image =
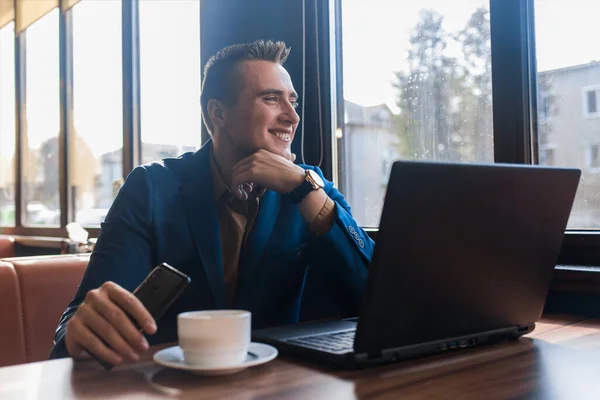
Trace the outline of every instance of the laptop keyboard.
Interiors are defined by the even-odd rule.
[[[354,330],[352,331],[348,331],[328,334],[324,334],[302,337],[288,340],[287,342],[309,348],[334,353],[345,353],[353,351],[355,332]]]

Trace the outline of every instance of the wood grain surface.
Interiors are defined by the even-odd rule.
[[[0,399],[174,399],[396,399],[400,398],[453,399],[491,399],[520,398],[549,399],[600,399],[600,321],[571,315],[554,315],[545,317],[531,334],[513,342],[464,350],[400,362],[395,364],[353,371],[332,370],[314,363],[281,355],[270,363],[248,369],[235,375],[220,377],[205,377],[163,368],[152,361],[152,353],[166,346],[153,347],[139,364],[118,367],[107,373],[93,361],[55,360],[0,368]]]

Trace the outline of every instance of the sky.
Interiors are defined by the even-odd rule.
[[[416,23],[420,9],[428,8],[436,11],[444,16],[444,29],[448,32],[456,32],[465,26],[471,14],[481,6],[489,7],[489,0],[423,0],[417,1],[381,0],[342,0],[344,94],[346,99],[365,106],[386,103],[396,112],[395,98],[396,92],[391,83],[394,77],[393,72],[403,69],[408,50],[410,32]],[[538,71],[560,68],[600,60],[600,46],[597,41],[600,36],[600,0],[535,0]],[[460,48],[448,49],[460,58]]]
[[[186,0],[140,0],[142,141],[186,145],[200,145],[200,118],[199,1]],[[490,2],[485,0],[343,0],[344,90],[346,99],[365,106],[386,103],[395,111],[395,90],[392,86],[393,72],[403,69],[407,54],[409,33],[417,20],[418,10],[428,7],[444,15],[444,27],[449,33],[462,29],[472,12]],[[75,126],[77,133],[88,143],[95,157],[121,147],[122,129],[120,3],[114,0],[84,0],[74,7],[74,70]],[[596,40],[600,35],[600,0],[536,0],[536,28],[538,65],[540,71],[600,60],[600,46]],[[27,103],[29,146],[38,147],[44,140],[57,135],[59,129],[57,11],[55,10],[28,29],[28,98]],[[0,33],[0,131],[14,131],[13,82],[12,33],[5,27]],[[0,155],[11,155],[14,148],[14,138],[3,134],[0,138]],[[104,29],[109,22],[114,29]],[[457,55],[460,49],[450,47]]]

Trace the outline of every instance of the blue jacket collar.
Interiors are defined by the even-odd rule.
[[[218,224],[216,203],[214,199],[212,178],[210,166],[210,151],[212,144],[210,140],[190,158],[191,164],[186,167],[183,172],[182,187],[182,193],[190,227],[204,269],[215,299],[216,308],[228,308],[226,295],[222,262],[220,232]],[[237,288],[243,290],[243,282],[249,281],[263,253],[278,217],[281,200],[281,196],[275,192],[268,190],[261,198],[259,211],[240,257]]]

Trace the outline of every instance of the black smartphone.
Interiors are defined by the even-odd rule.
[[[162,263],[155,267],[139,286],[135,289],[133,293],[147,309],[157,323],[171,305],[181,294],[191,281],[190,277],[174,268],[166,263]],[[111,369],[115,366],[92,355],[107,371]],[[141,327],[134,321],[135,326],[141,331]]]
[[[192,280],[189,277],[166,263],[162,263],[155,267],[140,285],[135,289],[133,293],[142,303],[156,321],[161,318],[166,311],[179,296]]]

